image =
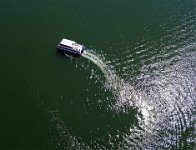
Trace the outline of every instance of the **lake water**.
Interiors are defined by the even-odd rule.
[[[196,82],[196,5],[195,0],[161,0],[157,1],[135,0],[101,0],[97,1],[77,0],[70,1],[66,0],[27,0],[5,0],[0,2],[0,16],[1,20],[0,27],[0,114],[0,149],[108,149],[154,149],[191,150],[196,148],[195,144]],[[76,41],[89,49],[80,58],[69,58],[56,52],[56,47],[63,37]]]

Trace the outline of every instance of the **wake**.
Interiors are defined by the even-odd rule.
[[[106,77],[110,74],[108,70],[107,72],[107,65],[98,57],[94,54],[89,52],[90,51],[84,51],[82,55],[83,57],[88,59],[94,63],[96,65],[103,71],[104,75],[106,75]]]
[[[105,84],[107,89],[109,89],[117,99],[114,105],[112,106],[113,110],[117,111],[118,112],[122,111],[125,112],[125,108],[129,107],[133,107],[136,108],[142,113],[143,117],[141,120],[143,120],[146,126],[148,123],[150,118],[151,121],[153,119],[148,117],[150,117],[150,110],[152,110],[152,107],[147,105],[144,100],[143,102],[140,97],[133,88],[130,83],[126,82],[122,79],[116,74],[115,70],[111,69],[112,67],[109,65],[107,65],[107,62],[103,62],[103,60],[97,56],[98,55],[91,51],[86,51],[81,55],[85,58],[86,58],[92,62],[99,67],[102,71],[106,79],[106,83]]]
[[[100,68],[104,75],[106,79],[106,83],[108,88],[114,88],[116,87],[114,83],[112,82],[115,82],[116,83],[119,78],[117,76],[114,70],[111,69],[107,63],[102,61],[102,59],[101,59],[95,54],[92,53],[94,52],[84,51],[85,52],[81,55],[85,58],[86,58],[92,62]]]
[[[157,141],[157,145],[162,145],[163,147],[169,143],[171,143],[178,135],[177,142],[180,139],[182,130],[181,128],[173,126],[173,125],[177,124],[184,127],[183,130],[187,129],[186,125],[191,127],[191,121],[188,120],[189,114],[190,112],[188,107],[194,106],[191,96],[189,102],[191,104],[186,107],[187,103],[184,99],[183,95],[183,91],[180,91],[182,96],[177,95],[178,89],[179,81],[183,86],[184,81],[172,79],[172,71],[166,78],[164,75],[158,76],[151,81],[149,81],[141,85],[154,85],[145,88],[142,90],[136,90],[130,83],[125,81],[118,76],[116,72],[110,64],[106,62],[104,58],[91,51],[85,51],[81,56],[89,60],[99,67],[103,73],[105,77],[105,82],[106,88],[108,88],[116,98],[116,99],[111,109],[118,113],[120,112],[127,113],[127,109],[136,108],[138,112],[137,117],[139,127],[135,126],[130,127],[128,135],[123,135],[123,144],[131,146],[129,145],[135,146],[136,149],[144,149],[150,145],[154,145]],[[183,63],[178,64],[177,66],[180,66],[176,72],[181,76],[185,76],[183,68],[190,66],[186,59],[182,59]],[[175,134],[168,132],[164,132],[164,134],[160,134],[163,130],[168,131],[166,130],[179,131]],[[135,144],[141,143],[138,148]],[[190,49],[189,47],[185,47],[182,49]],[[179,98],[175,99],[176,95]],[[191,77],[188,81],[192,79],[192,75]],[[176,70],[176,66],[174,66]],[[169,139],[166,137],[170,137]]]

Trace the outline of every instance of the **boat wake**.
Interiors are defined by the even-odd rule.
[[[130,127],[129,131],[131,131],[125,135],[121,135],[124,140],[121,145],[132,147],[136,149],[146,149],[151,145],[152,147],[156,147],[168,148],[169,145],[178,145],[182,144],[178,142],[183,134],[192,124],[192,119],[189,118],[193,112],[191,105],[195,106],[192,98],[196,95],[191,95],[186,98],[189,104],[187,106],[187,101],[184,100],[183,93],[180,88],[183,88],[189,90],[193,85],[182,87],[178,86],[183,84],[183,82],[187,82],[188,78],[186,81],[182,80],[174,79],[174,76],[172,72],[168,73],[167,77],[163,76],[159,76],[155,77],[153,81],[147,81],[144,76],[145,81],[143,84],[141,81],[140,85],[147,88],[141,88],[144,90],[134,88],[130,83],[125,81],[117,75],[114,69],[112,69],[111,65],[104,62],[102,58],[94,52],[90,51],[85,51],[82,56],[93,62],[95,64],[102,70],[106,79],[106,83],[105,84],[108,89],[110,89],[116,98],[116,100],[112,108],[116,113],[121,112],[125,112],[126,114],[127,108],[136,108],[138,112],[137,114],[138,126]],[[178,65],[175,66],[178,76],[185,76],[180,67],[177,71]],[[187,64],[186,60],[182,60],[187,66],[181,66],[184,64],[179,64],[179,66],[185,68],[190,65],[191,64]],[[182,48],[186,50],[191,49],[195,47],[195,44],[190,46]],[[190,80],[192,80],[193,77],[191,76]],[[193,141],[193,138],[188,140]],[[176,143],[172,142],[176,140]]]
[[[142,116],[138,115],[138,119],[140,126],[141,124],[140,128],[142,128],[142,130],[136,129],[129,129],[131,130],[129,131],[134,130],[134,132],[149,132],[153,131],[152,124],[150,124],[153,120],[152,116],[156,116],[154,114],[153,107],[149,105],[149,104],[142,100],[141,95],[142,94],[136,94],[136,92],[130,83],[126,82],[117,75],[115,71],[111,69],[110,65],[107,65],[107,63],[103,62],[101,58],[100,58],[93,52],[85,51],[82,56],[88,59],[98,66],[102,71],[103,72],[106,79],[106,83],[105,84],[107,88],[111,90],[111,92],[115,95],[117,99],[115,103],[112,107],[113,110],[118,113],[121,112],[125,112],[127,107],[137,108],[138,112],[142,114]]]

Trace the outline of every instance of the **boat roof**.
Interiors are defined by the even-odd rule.
[[[73,41],[66,39],[62,39],[61,43],[60,44],[66,45],[71,47],[75,44],[77,43],[74,41]]]

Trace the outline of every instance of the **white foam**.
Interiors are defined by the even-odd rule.
[[[111,67],[94,53],[95,52],[86,51],[81,55],[84,57],[88,59],[98,66],[102,71],[103,72],[106,79],[106,87],[111,90],[111,92],[118,98],[113,106],[113,110],[114,110],[117,112],[123,111],[125,106],[128,107],[132,107],[137,108],[140,113],[142,114],[142,118],[140,118],[137,120],[141,123],[139,123],[145,131],[145,127],[149,132],[149,125],[152,121],[153,112],[153,107],[151,106],[142,99],[141,98],[141,94],[136,93],[136,92],[130,83],[126,82],[117,75],[115,71],[111,69],[113,67]]]

